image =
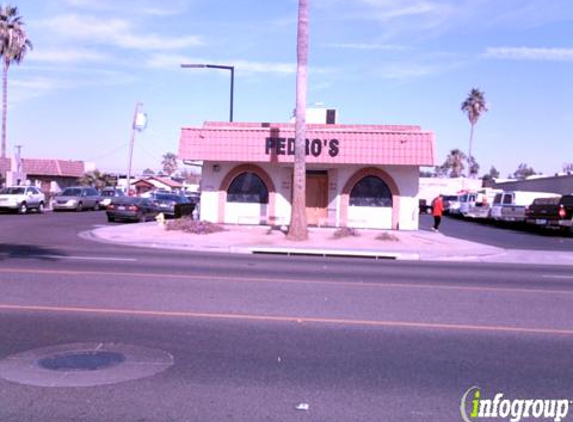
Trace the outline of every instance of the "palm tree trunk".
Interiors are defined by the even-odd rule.
[[[474,125],[472,122],[471,124],[470,136],[469,141],[469,146],[467,158],[467,169],[468,177],[471,177],[471,165],[472,159],[471,161],[472,153],[473,136],[474,132]]]
[[[306,105],[307,79],[308,43],[308,0],[299,0],[298,28],[297,39],[297,62],[296,95],[295,130],[295,150],[293,184],[293,201],[291,211],[291,218],[289,230],[287,237],[292,240],[302,241],[308,238],[307,228],[306,205]]]
[[[2,121],[1,144],[1,157],[4,158],[6,157],[6,142],[7,112],[7,88],[8,70],[9,66],[8,62],[4,59],[3,68],[2,95]]]

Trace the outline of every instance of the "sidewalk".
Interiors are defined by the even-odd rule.
[[[185,233],[181,231],[168,231],[154,222],[149,223],[115,225],[92,230],[87,236],[93,240],[154,248],[175,249],[210,252],[283,254],[288,255],[347,256],[384,259],[439,261],[486,262],[538,264],[555,265],[573,265],[573,252],[510,250],[462,240],[425,230],[411,231],[391,231],[358,229],[358,236],[334,238],[335,228],[309,228],[309,239],[301,242],[289,241],[280,230],[272,230],[266,226],[240,226],[228,225],[223,232],[201,235]]]

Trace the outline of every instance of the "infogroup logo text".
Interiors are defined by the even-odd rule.
[[[497,418],[514,422],[519,422],[525,419],[537,419],[552,420],[555,422],[561,422],[567,415],[570,407],[573,403],[567,399],[554,399],[550,400],[542,399],[505,399],[503,393],[499,392],[494,395],[492,399],[486,399],[482,397],[481,389],[477,386],[473,386],[466,391],[462,397],[460,408],[462,418],[464,422],[474,422],[482,418]]]

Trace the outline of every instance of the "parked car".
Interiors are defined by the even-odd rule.
[[[95,188],[83,186],[78,186],[76,187],[71,187],[65,188],[62,192],[55,196],[54,200],[52,203],[52,207],[54,211],[68,210],[82,211],[88,209],[99,210],[101,198],[99,193]]]
[[[153,219],[159,214],[159,210],[153,201],[149,198],[126,196],[121,196],[112,199],[112,202],[107,206],[106,213],[108,221],[112,222],[120,220],[142,222]]]
[[[184,215],[191,215],[195,207],[195,206],[190,199],[183,195],[161,192],[154,192],[151,197],[152,200],[158,208],[159,212],[163,213],[167,217],[178,218]]]
[[[560,197],[540,198],[535,199],[531,205],[526,210],[526,222],[543,228],[556,228],[573,233],[573,194],[569,195],[564,195]]]
[[[536,198],[543,198],[558,197],[561,195],[554,193],[522,191],[504,191],[495,195],[490,215],[491,218],[496,221],[513,222],[525,222],[526,218],[526,208],[531,205]]]
[[[116,198],[125,196],[124,192],[122,190],[115,188],[103,188],[100,194],[101,198],[100,202],[100,206],[105,207],[109,206],[111,203],[113,198]]]
[[[45,195],[37,188],[33,186],[13,186],[9,187],[6,187],[0,190],[0,209],[7,210],[24,214],[33,209],[34,209],[39,213],[43,213],[45,202]]]

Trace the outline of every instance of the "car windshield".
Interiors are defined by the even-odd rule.
[[[2,189],[0,192],[2,194],[17,195],[21,195],[25,193],[25,188],[23,187],[9,187]]]
[[[107,197],[122,196],[122,195],[121,191],[109,190],[105,190],[101,192],[101,196]]]
[[[60,194],[63,196],[80,196],[81,194],[81,189],[77,188],[67,188]]]
[[[159,193],[154,195],[156,200],[165,201],[186,202],[189,200],[186,197],[173,194],[169,194]]]

